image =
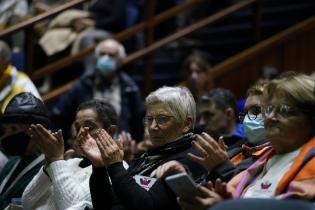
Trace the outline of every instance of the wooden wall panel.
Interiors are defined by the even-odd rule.
[[[289,40],[284,44],[284,69],[287,70],[292,70],[300,72],[309,73],[310,73],[315,70],[315,43],[314,39],[315,33],[315,29],[310,31],[309,32],[296,37]]]
[[[255,59],[248,61],[243,65],[235,70],[216,78],[215,82],[215,86],[218,87],[226,88],[232,91],[237,97],[238,98],[244,97],[246,93],[248,87],[253,84],[256,80],[258,73],[257,69],[259,69],[259,61],[258,59]]]
[[[259,73],[258,75],[259,70],[265,65],[272,65],[279,69],[279,72],[290,71],[295,71],[304,73],[309,74],[315,71],[315,28],[308,31],[298,36],[294,36],[283,43],[279,44],[271,49],[266,50],[252,58],[246,61],[239,66],[235,67],[231,67],[233,70],[218,76],[215,80],[215,86],[229,89],[235,93],[238,98],[242,97],[246,95],[246,90],[258,79]]]
[[[260,56],[261,60],[261,66],[273,66],[279,70],[280,71],[282,71],[283,65],[283,46],[278,46],[276,47],[271,49],[267,51]]]

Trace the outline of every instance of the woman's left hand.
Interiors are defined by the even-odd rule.
[[[124,157],[123,146],[121,142],[120,141],[116,142],[115,142],[109,134],[103,129],[102,129],[97,132],[97,135],[96,140],[99,150],[100,150],[104,165],[107,167],[117,162],[122,162]]]

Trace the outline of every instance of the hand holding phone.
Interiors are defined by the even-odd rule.
[[[181,173],[166,177],[165,180],[168,185],[174,192],[178,197],[185,198],[189,198],[194,196],[199,195],[199,191],[198,191],[195,183],[190,176],[189,176],[185,173]]]

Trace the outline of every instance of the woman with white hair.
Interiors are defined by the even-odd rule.
[[[122,166],[123,152],[119,142],[115,142],[105,131],[100,131],[96,140],[101,156],[94,155],[98,148],[92,148],[82,147],[94,166],[92,175],[90,179],[90,187],[93,205],[95,209],[114,209],[118,208],[127,209],[180,209],[176,201],[175,196],[162,180],[149,177],[152,171],[164,163],[171,160],[176,160],[184,165],[191,173],[196,178],[204,171],[199,165],[188,160],[187,153],[192,152],[191,142],[194,138],[194,134],[190,133],[195,123],[196,109],[195,102],[191,94],[187,88],[173,87],[163,87],[148,95],[145,102],[147,110],[147,113],[144,119],[144,123],[148,130],[150,138],[154,147],[132,163],[129,169],[125,170]],[[80,142],[84,145],[88,145],[88,140]]]

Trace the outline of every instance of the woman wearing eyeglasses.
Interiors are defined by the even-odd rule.
[[[227,184],[217,181],[214,187],[209,185],[208,188],[200,187],[199,188],[203,195],[199,201],[203,203],[204,210],[223,200],[229,198],[276,198],[280,199],[289,198],[296,198],[308,200],[315,200],[315,154],[314,150],[315,146],[315,111],[314,80],[306,75],[291,75],[269,82],[264,91],[264,96],[265,106],[263,110],[264,122],[267,140],[271,143],[273,149],[268,152],[246,170],[235,177]]]
[[[104,131],[98,132],[96,140],[101,157],[97,155],[97,150],[93,151],[85,151],[87,156],[91,161],[93,165],[93,172],[90,181],[90,187],[93,205],[94,209],[161,209],[181,209],[177,203],[175,196],[162,180],[149,177],[151,172],[159,166],[168,161],[172,160],[176,160],[183,164],[191,173],[192,177],[199,177],[204,171],[201,166],[191,161],[187,157],[187,153],[192,152],[191,142],[194,138],[194,134],[190,133],[195,123],[196,115],[195,101],[187,88],[173,87],[163,87],[151,93],[146,99],[147,114],[144,120],[144,124],[148,130],[150,139],[153,145],[153,149],[151,149],[133,162],[127,171],[122,165],[123,153],[120,142],[115,141]],[[82,146],[87,142],[82,141]],[[103,161],[96,161],[101,158]]]
[[[195,155],[189,154],[189,158],[203,166],[208,172],[197,181],[203,183],[210,181],[214,182],[219,178],[221,181],[228,182],[236,175],[247,168],[272,148],[266,138],[262,111],[263,103],[263,92],[265,83],[258,83],[249,88],[247,92],[247,97],[245,105],[244,112],[239,114],[240,121],[242,121],[245,132],[245,135],[248,142],[244,143],[241,147],[237,147],[232,149],[227,149],[225,145],[222,145],[221,137],[217,143],[210,135],[203,133],[201,135],[197,135],[196,141],[193,141],[193,145],[199,154]],[[161,166],[152,173],[157,177],[161,178],[173,174],[186,172],[185,168],[181,166],[179,162],[171,161]],[[186,199],[185,203],[181,202],[184,207],[192,203],[196,207],[199,205],[192,199],[191,201]]]
[[[315,187],[309,182],[315,178],[315,173],[314,166],[315,162],[314,153],[312,149],[315,145],[314,130],[315,132],[315,113],[314,80],[307,76],[303,75],[293,75],[272,81],[267,86],[264,93],[265,105],[263,112],[265,124],[266,137],[274,149],[269,152],[260,159],[246,171],[234,178],[228,185],[235,188],[232,196],[248,198],[256,197],[260,198],[265,197],[299,197],[303,199],[315,199],[315,191],[308,191],[309,187]]]

